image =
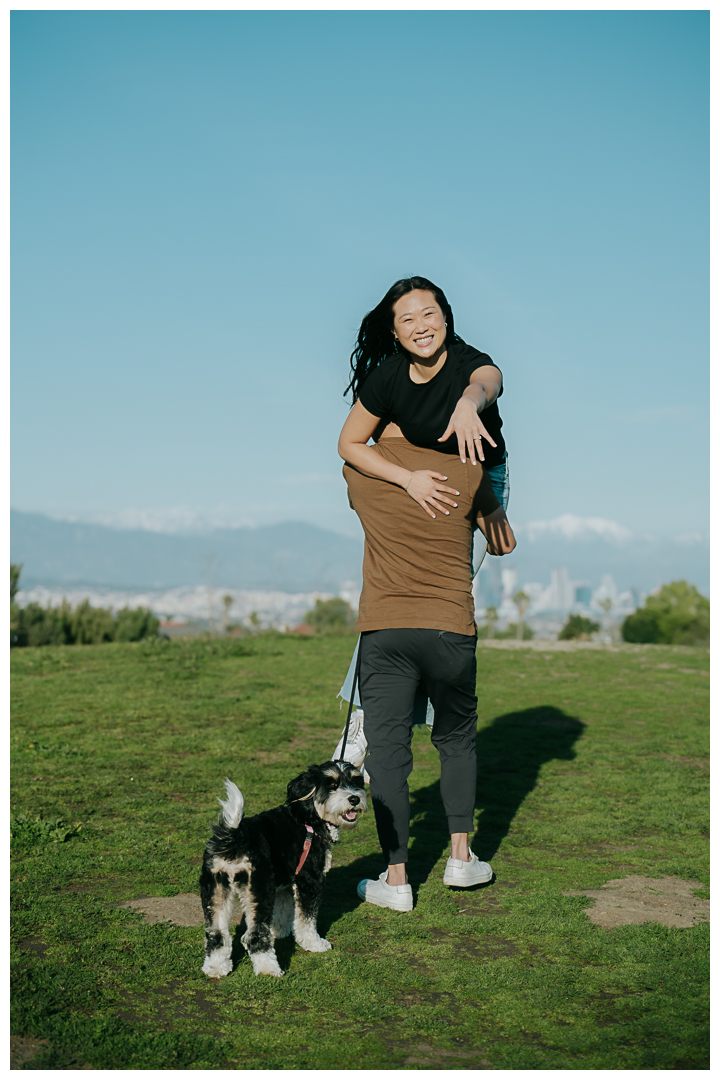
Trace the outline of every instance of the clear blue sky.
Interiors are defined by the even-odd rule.
[[[13,505],[19,509],[78,515],[184,507],[260,524],[294,518],[345,531],[357,529],[342,485],[335,441],[345,416],[348,358],[360,320],[396,278],[416,272],[437,281],[449,296],[460,335],[492,356],[506,376],[502,408],[511,461],[511,519],[521,523],[567,513],[608,518],[635,530],[667,535],[707,531],[708,353],[708,12],[161,12],[25,11],[12,14],[13,376]]]

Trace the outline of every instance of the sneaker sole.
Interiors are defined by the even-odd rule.
[[[365,896],[358,891],[357,895],[359,896],[361,900],[375,906],[405,913],[409,912],[413,910],[412,906],[408,907],[401,907]]]
[[[483,884],[492,880],[493,875],[492,872],[490,874],[476,879],[469,882],[463,882],[453,878],[443,877],[443,884],[462,888],[467,888],[479,884]]]

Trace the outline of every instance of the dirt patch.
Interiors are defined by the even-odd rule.
[[[709,771],[709,758],[692,757],[662,753],[656,756],[669,760],[675,763],[692,767],[698,768],[705,771]]]
[[[446,1069],[468,1068],[477,1069],[492,1069],[490,1062],[485,1058],[481,1057],[482,1050],[448,1050],[420,1043],[414,1045],[412,1054],[405,1059],[404,1066],[418,1065]]]
[[[151,924],[166,922],[183,927],[204,926],[204,919],[200,898],[194,894],[180,894],[174,897],[167,898],[159,897],[139,897],[135,899],[118,903],[117,907],[135,910],[143,913],[144,921]],[[231,920],[231,924],[239,924],[242,918],[242,910],[237,907]]]
[[[47,951],[47,946],[39,937],[28,937],[18,941],[17,947],[25,952],[31,953],[40,957],[44,957]]]
[[[515,888],[516,884],[504,881],[493,883],[492,887],[482,886],[471,889],[459,889],[449,890],[460,915],[476,917],[501,916],[511,913],[502,906],[502,890]]]
[[[481,961],[490,961],[501,958],[516,956],[519,950],[514,943],[508,940],[490,935],[484,935],[474,938],[462,937],[455,946],[455,953],[462,958],[475,959]],[[531,947],[532,952],[538,951]]]
[[[709,921],[709,900],[696,898],[694,891],[706,887],[701,883],[668,876],[654,879],[638,875],[631,875],[623,879],[615,879],[596,889],[564,891],[563,896],[588,896],[597,902],[585,912],[592,923],[605,928],[609,928],[652,921],[669,927],[688,928],[705,921]]]
[[[117,892],[127,888],[127,880],[113,877],[103,877],[76,883],[72,883],[68,888],[59,888],[55,890],[58,895],[69,895],[100,894],[105,895],[109,892]]]
[[[48,1046],[47,1040],[11,1036],[10,1041],[10,1070],[21,1069],[32,1060]]]
[[[168,985],[156,987],[146,992],[120,992],[123,1008],[116,1010],[114,1015],[133,1025],[146,1023],[150,1014],[154,1026],[163,1030],[190,1029],[222,1039],[221,1033],[213,1026],[219,1023],[220,1017],[215,1004],[207,994],[197,990],[189,994],[179,980],[172,980]]]

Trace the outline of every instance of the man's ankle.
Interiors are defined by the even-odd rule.
[[[405,866],[405,864],[394,864],[388,867],[387,878],[386,880],[388,885],[395,887],[402,885],[407,884],[407,876]]]
[[[467,833],[456,833],[451,835],[451,858],[457,860],[465,862],[471,861],[471,856],[469,848]]]

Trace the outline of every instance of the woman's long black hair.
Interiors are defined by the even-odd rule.
[[[393,334],[394,318],[394,306],[401,297],[415,290],[431,291],[443,314],[447,327],[447,342],[462,341],[455,332],[452,310],[442,290],[426,278],[418,276],[397,280],[390,288],[378,305],[365,316],[358,331],[356,346],[351,355],[351,380],[344,393],[351,391],[353,404],[358,400],[359,391],[368,375],[387,358],[402,350]]]

